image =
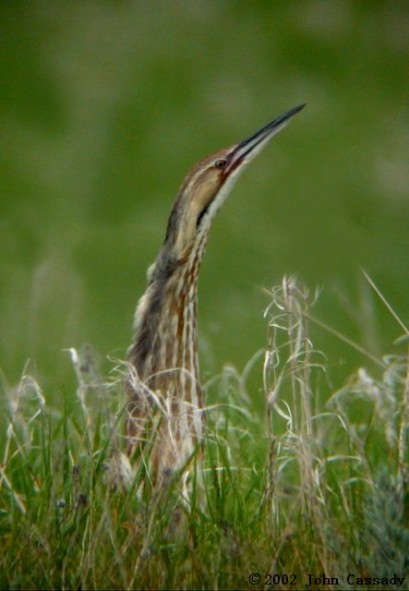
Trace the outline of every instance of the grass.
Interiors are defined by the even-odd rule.
[[[339,589],[409,589],[409,360],[406,354],[367,359],[372,370],[361,366],[341,387],[333,388],[326,377],[326,356],[314,349],[310,330],[329,330],[311,314],[314,298],[293,279],[286,279],[271,291],[271,303],[266,312],[268,339],[263,371],[265,410],[263,417],[256,412],[244,380],[229,368],[216,385],[218,402],[208,409],[208,430],[201,463],[191,470],[188,500],[182,498],[183,490],[177,477],[161,494],[139,486],[146,475],[143,465],[132,471],[121,454],[123,394],[120,362],[107,380],[100,376],[93,352],[89,348],[80,352],[69,350],[78,381],[77,391],[61,393],[59,407],[50,407],[48,397],[27,367],[18,387],[12,388],[3,380],[1,432],[0,523],[2,550],[0,557],[0,587],[4,589],[70,588],[83,589],[153,588],[170,589],[298,589],[311,582],[312,588]],[[409,331],[378,292],[405,333],[398,347],[403,348]],[[407,579],[397,587],[394,576]]]

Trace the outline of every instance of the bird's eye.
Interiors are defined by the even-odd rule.
[[[218,160],[216,160],[214,164],[215,168],[219,169],[223,169],[226,166],[227,162],[226,160],[220,159]]]

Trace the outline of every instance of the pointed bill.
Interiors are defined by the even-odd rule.
[[[228,175],[240,165],[253,159],[273,137],[283,129],[288,123],[291,118],[305,107],[305,103],[290,110],[279,116],[258,131],[235,146],[229,154],[229,160],[224,172]]]

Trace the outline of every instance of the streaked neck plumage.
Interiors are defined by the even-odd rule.
[[[275,134],[283,128],[291,117],[304,106],[300,106],[282,115],[242,142],[212,155],[195,166],[187,176],[180,189],[171,213],[164,243],[155,262],[148,271],[148,287],[138,305],[135,320],[135,339],[129,351],[129,361],[133,370],[128,385],[129,396],[127,434],[132,450],[145,436],[148,421],[151,426],[159,408],[160,420],[154,444],[154,459],[155,469],[169,470],[184,464],[203,435],[203,400],[200,382],[197,345],[197,279],[212,220],[244,168]]]

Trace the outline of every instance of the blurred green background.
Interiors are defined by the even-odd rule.
[[[244,173],[215,223],[200,278],[200,340],[204,379],[219,372],[227,361],[241,369],[265,342],[263,311],[269,300],[263,289],[281,281],[283,274],[296,273],[314,290],[317,285],[323,289],[314,314],[376,354],[381,350],[394,352],[393,340],[402,332],[364,282],[359,268],[365,268],[404,320],[408,322],[409,182],[409,5],[406,1],[313,0],[257,1],[71,1],[46,0],[33,2],[2,2],[0,11],[1,75],[0,279],[1,369],[11,383],[18,380],[28,358],[36,364],[43,385],[50,389],[74,380],[66,348],[90,342],[102,356],[123,357],[131,338],[134,307],[145,286],[145,272],[160,247],[173,198],[189,167],[209,153],[242,139],[282,112],[303,102],[309,104]],[[332,373],[347,373],[366,361],[331,336],[318,332],[316,345],[325,350]],[[260,384],[260,364],[254,371]]]

